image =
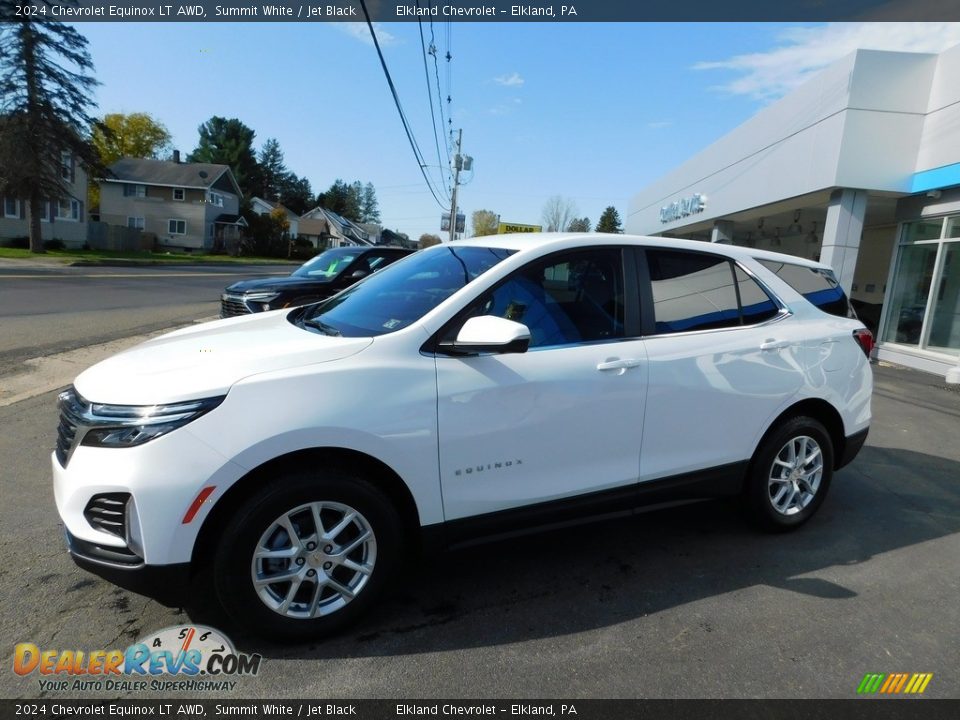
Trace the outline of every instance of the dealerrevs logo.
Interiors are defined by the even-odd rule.
[[[123,650],[117,649],[85,651],[73,650],[41,649],[34,643],[19,643],[14,648],[13,671],[20,676],[40,675],[38,682],[42,691],[110,690],[131,692],[180,690],[187,691],[232,691],[238,683],[233,677],[257,675],[262,658],[259,654],[238,653],[229,639],[217,630],[203,626],[188,625],[169,627],[147,636]]]

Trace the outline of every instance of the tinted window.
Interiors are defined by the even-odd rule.
[[[298,322],[321,327],[326,332],[353,337],[377,336],[399,330],[413,323],[461,288],[514,252],[502,249],[443,245],[413,255],[391,264],[330,299],[310,308]]]
[[[361,249],[345,249],[337,248],[325,251],[310,260],[292,274],[298,277],[307,277],[317,280],[330,280],[341,272],[361,254]]]
[[[748,325],[760,323],[773,318],[779,313],[779,308],[773,301],[764,289],[749,275],[738,266],[735,270],[743,320],[744,324]]]
[[[493,315],[523,323],[531,332],[531,348],[610,340],[624,337],[624,296],[621,251],[616,249],[600,249],[568,253],[530,264],[517,272],[477,301],[463,318],[454,325],[457,330],[468,316]]]
[[[817,268],[803,266],[784,262],[760,259],[759,262],[765,267],[775,273],[786,283],[810,302],[825,312],[842,317],[851,317],[855,316],[844,292],[831,272]]]
[[[650,273],[654,305],[655,327],[657,333],[679,332],[739,326],[741,322],[731,263],[727,259],[711,255],[689,252],[648,249],[647,256]]]

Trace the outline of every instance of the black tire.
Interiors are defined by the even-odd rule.
[[[818,420],[805,416],[797,416],[786,421],[765,435],[751,461],[745,487],[745,506],[752,521],[762,529],[769,532],[784,532],[796,529],[812,517],[823,503],[832,479],[834,460],[833,442],[826,428]],[[819,448],[822,467],[815,489],[810,494],[812,478],[805,474],[816,466],[816,457],[796,471],[801,476],[792,482],[786,478],[793,472],[781,464],[789,455],[788,444],[794,443],[794,451],[804,447],[803,437],[814,441]],[[775,473],[783,479],[772,480]],[[808,453],[814,453],[807,442]]]
[[[400,566],[403,552],[403,533],[399,516],[387,497],[370,483],[346,470],[329,469],[319,476],[308,472],[291,472],[268,479],[269,486],[247,500],[226,526],[214,552],[213,581],[218,600],[231,619],[242,628],[266,638],[276,640],[309,640],[333,634],[356,619],[374,603]],[[301,551],[287,559],[254,560],[255,550],[266,536],[264,547],[294,552],[289,533],[276,523],[285,515],[306,506],[288,518],[297,534]],[[330,540],[317,539],[317,547],[307,553],[311,532],[316,534],[312,508],[321,508],[321,524],[328,532],[348,519],[344,508],[357,512],[356,518]],[[313,576],[298,575],[290,606],[285,613],[267,606],[267,601],[277,603],[291,594],[295,579],[255,588],[253,572],[264,578],[303,571]],[[373,535],[373,545],[367,540],[335,563],[323,553],[325,548],[346,549],[364,533],[367,528]],[[347,577],[356,579],[358,590],[352,599],[326,585],[329,581],[351,590]],[[325,614],[306,618],[308,609],[323,606]],[[373,568],[368,574],[353,569],[357,564]]]

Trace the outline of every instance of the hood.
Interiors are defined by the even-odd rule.
[[[297,277],[291,276],[267,278],[259,278],[241,281],[232,284],[226,288],[225,292],[239,294],[254,292],[277,291],[315,290],[319,287],[330,283],[331,278],[313,278]]]
[[[235,382],[255,374],[338,360],[358,353],[373,342],[372,338],[349,338],[328,336],[300,328],[287,321],[288,311],[275,311],[199,324],[154,338],[96,364],[78,376],[74,384],[78,392],[91,402],[134,405],[167,403],[225,394]]]

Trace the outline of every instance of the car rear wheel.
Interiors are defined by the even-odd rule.
[[[270,479],[270,488],[250,498],[227,525],[215,555],[214,582],[219,601],[236,623],[268,638],[305,639],[329,635],[355,619],[374,602],[399,565],[403,533],[399,519],[388,499],[367,481],[343,471],[327,471],[321,478],[299,472]]]
[[[814,514],[823,502],[832,478],[834,451],[830,435],[819,421],[809,417],[803,416],[792,418],[766,436],[757,450],[751,463],[746,489],[747,506],[753,520],[764,529],[776,532],[788,531],[800,526]]]

